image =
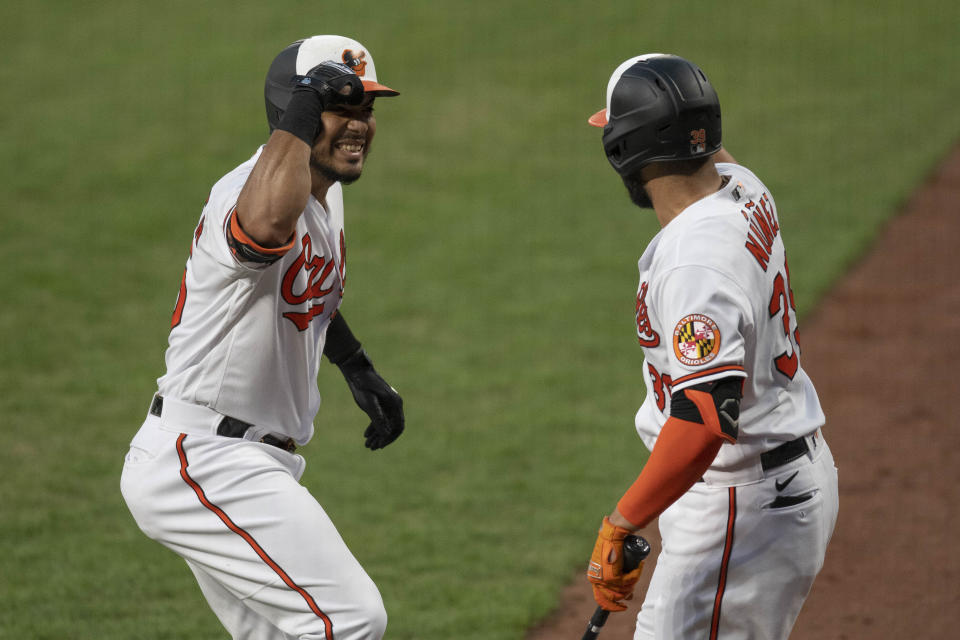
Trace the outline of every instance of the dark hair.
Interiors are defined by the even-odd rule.
[[[640,208],[653,208],[653,204],[646,191],[644,185],[650,178],[662,175],[676,174],[685,175],[692,175],[700,171],[709,160],[711,156],[689,159],[653,162],[641,169],[622,177],[623,182],[633,203]],[[648,175],[646,180],[640,176],[644,171]]]
[[[690,159],[668,161],[664,161],[650,164],[662,166],[660,173],[665,174],[671,174],[692,175],[700,171],[709,160],[712,155],[707,156]]]

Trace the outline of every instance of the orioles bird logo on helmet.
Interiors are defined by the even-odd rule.
[[[365,61],[366,54],[365,50],[360,52],[359,56],[355,56],[354,52],[349,49],[345,49],[342,55],[342,59],[343,63],[352,68],[357,75],[363,78],[367,62]]]

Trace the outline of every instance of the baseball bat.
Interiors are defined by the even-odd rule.
[[[629,535],[624,538],[623,551],[623,571],[628,572],[634,570],[649,555],[651,548],[649,544],[642,536]],[[610,612],[598,606],[590,619],[582,640],[592,640],[596,639]]]

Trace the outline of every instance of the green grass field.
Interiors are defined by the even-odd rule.
[[[266,139],[261,88],[266,67],[279,48],[304,35],[333,32],[355,37],[372,49],[381,80],[403,94],[378,106],[378,135],[364,179],[346,190],[351,273],[343,310],[382,372],[406,399],[408,431],[394,446],[373,454],[362,447],[364,420],[335,369],[325,366],[319,380],[324,397],[304,479],[380,587],[390,615],[389,639],[517,639],[556,604],[561,586],[584,567],[598,523],[640,469],[647,454],[633,432],[632,417],[643,396],[641,353],[632,333],[637,260],[657,222],[630,205],[586,118],[603,105],[607,77],[620,60],[647,51],[675,52],[700,63],[722,97],[726,148],[765,180],[779,202],[798,305],[804,313],[868,246],[882,224],[960,135],[957,4],[946,0],[851,2],[484,2],[374,1],[348,5],[308,2],[45,2],[0,5],[0,198],[3,305],[0,309],[0,478],[0,639],[225,639],[183,562],[139,533],[118,492],[121,461],[161,374],[167,328],[192,232],[209,187]]]

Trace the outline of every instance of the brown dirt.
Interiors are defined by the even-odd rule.
[[[953,543],[960,530],[960,435],[953,403],[960,391],[952,370],[960,358],[960,259],[960,150],[959,146],[884,230],[871,252],[838,284],[802,326],[803,364],[814,380],[828,419],[824,432],[836,458],[840,477],[840,515],[825,563],[792,633],[791,640],[896,640],[958,637],[960,626],[960,555]],[[527,636],[527,640],[579,639],[595,606],[586,580],[579,575],[564,591],[557,611]],[[646,583],[639,584],[635,602],[627,612],[611,615],[600,637],[604,640],[629,640]],[[654,525],[643,532],[658,554],[659,533]],[[654,563],[648,562],[644,578],[651,576]]]

